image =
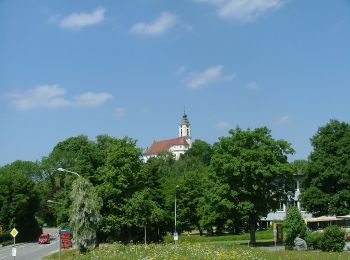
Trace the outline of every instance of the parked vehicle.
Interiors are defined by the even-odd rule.
[[[38,241],[39,244],[49,244],[50,242],[50,235],[46,233],[44,233],[40,235]]]

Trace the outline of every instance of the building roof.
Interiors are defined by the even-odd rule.
[[[150,155],[157,154],[164,151],[169,151],[170,148],[175,145],[189,145],[186,139],[186,137],[178,137],[176,138],[171,139],[156,141],[154,141],[152,145],[147,150],[145,153],[145,155]]]

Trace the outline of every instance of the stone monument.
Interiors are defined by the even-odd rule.
[[[294,243],[295,246],[294,249],[299,251],[306,250],[307,250],[307,245],[305,240],[299,237],[299,235],[295,238]]]

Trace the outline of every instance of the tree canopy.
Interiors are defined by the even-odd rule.
[[[15,161],[15,162],[4,167],[0,168],[0,222],[5,230],[10,230],[15,227],[19,232],[17,239],[19,241],[24,241],[36,238],[40,231],[39,226],[35,218],[35,214],[38,210],[39,200],[38,193],[36,189],[35,184],[32,178],[33,174],[32,170],[36,171],[37,169],[35,163],[19,161]]]
[[[289,143],[283,140],[274,140],[271,135],[271,131],[267,127],[261,128],[243,130],[238,127],[229,131],[229,136],[220,138],[218,143],[214,144],[214,149],[213,156],[211,160],[211,169],[221,185],[218,189],[220,193],[221,201],[220,200],[221,210],[225,211],[227,219],[244,218],[248,221],[250,229],[250,238],[252,244],[256,243],[255,238],[256,224],[259,218],[265,216],[271,211],[276,210],[281,202],[287,201],[288,197],[292,195],[294,191],[293,171],[286,157],[294,151]]]
[[[70,219],[70,224],[73,230],[73,237],[77,244],[79,252],[86,252],[89,246],[94,246],[96,237],[97,230],[99,226],[102,221],[102,217],[100,213],[100,210],[102,206],[102,199],[98,195],[91,183],[83,177],[79,177],[78,179],[74,181],[71,194],[72,204],[70,210],[71,210]]]
[[[309,164],[303,182],[302,201],[303,205],[308,211],[313,213],[317,216],[324,215],[344,215],[349,214],[350,198],[350,124],[336,120],[330,120],[330,122],[319,128],[316,134],[311,138],[311,142],[313,149],[309,157]]]

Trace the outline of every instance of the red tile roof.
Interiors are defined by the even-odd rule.
[[[174,145],[189,145],[186,139],[186,137],[178,137],[176,138],[158,141],[154,141],[150,148],[149,147],[145,153],[145,155],[150,155],[157,154],[164,151],[169,151],[170,148]]]

